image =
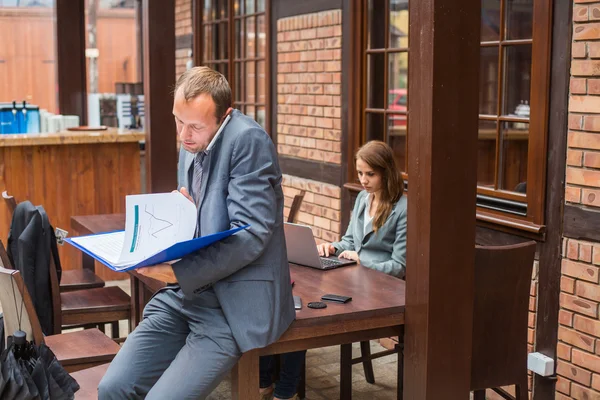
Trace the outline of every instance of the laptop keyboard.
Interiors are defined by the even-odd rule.
[[[325,268],[337,266],[341,264],[342,264],[342,262],[335,260],[327,258],[320,258],[321,264]]]

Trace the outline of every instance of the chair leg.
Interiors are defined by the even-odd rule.
[[[484,390],[476,390],[472,393],[474,394],[473,399],[474,400],[486,400],[486,391]]]
[[[105,324],[99,324],[98,327],[99,330],[103,333],[105,333]]]
[[[113,321],[115,322],[111,322],[111,333],[112,339],[115,339],[119,338],[119,321]]]
[[[403,400],[403,387],[404,353],[404,342],[400,342],[396,345],[396,349],[398,352],[397,379],[397,400]]]
[[[362,361],[366,381],[371,384],[375,383],[374,373],[372,364],[370,348],[370,341],[361,341],[360,343],[361,355],[363,359],[363,363]]]
[[[340,355],[340,400],[351,400],[352,396],[352,343],[348,344],[342,344],[340,347],[341,354]]]
[[[529,399],[528,386],[528,378],[526,378],[523,383],[517,384],[515,386],[515,399],[518,400],[527,400]]]

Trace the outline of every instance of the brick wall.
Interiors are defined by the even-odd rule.
[[[176,0],[175,5],[175,32],[176,36],[192,35],[192,5],[191,0]],[[193,49],[189,48],[185,48],[181,49],[176,49],[176,78],[186,70],[186,63],[190,58],[188,54]]]
[[[324,241],[329,242],[338,241],[340,236],[341,189],[337,186],[287,175],[283,175],[283,188],[285,199],[284,217],[287,220],[292,202],[295,195],[299,194],[302,189],[306,192],[295,222],[298,223],[312,226],[314,236],[319,243]]]
[[[600,290],[599,268],[600,264],[600,243],[587,242],[564,237],[563,248],[559,325],[557,353],[558,357],[557,368],[558,379],[556,399],[600,399],[600,320],[599,316]],[[575,0],[573,17],[574,21],[569,108],[567,164],[565,196],[567,203],[597,209],[600,205],[600,25],[600,2],[593,3],[588,0]]]
[[[324,163],[341,164],[341,23],[341,9],[302,15],[277,20],[277,133],[278,151],[280,155]],[[286,205],[285,214],[287,218],[293,197],[304,189],[306,193],[296,221],[313,227],[313,232],[318,242],[325,241],[330,242],[339,240],[340,236],[341,189],[337,186],[302,178],[286,175],[283,182]]]
[[[277,60],[278,148],[279,154],[317,161],[340,164],[341,158],[341,9],[280,19],[277,23]]]

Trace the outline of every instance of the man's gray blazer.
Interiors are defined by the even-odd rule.
[[[198,223],[202,236],[249,224],[250,228],[184,258],[173,265],[174,272],[186,298],[192,300],[208,286],[212,285],[237,343],[242,352],[267,345],[277,340],[295,318],[289,269],[283,227],[283,209],[284,199],[281,185],[282,177],[273,143],[262,127],[239,111],[233,110],[231,119],[219,136],[203,162],[202,185],[198,209]],[[195,156],[182,148],[180,152],[178,175],[179,188],[190,186],[188,172]]]
[[[374,232],[372,225],[372,221],[368,223],[365,231],[364,224],[364,214],[367,202],[367,191],[361,191],[357,196],[348,228],[346,233],[339,242],[331,243],[336,249],[336,256],[345,250],[357,251],[361,265],[401,278],[405,277],[406,259],[407,213],[407,198],[404,194],[394,206],[384,225]]]

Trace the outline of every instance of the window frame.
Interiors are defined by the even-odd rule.
[[[271,72],[271,43],[269,39],[271,34],[270,18],[271,8],[271,0],[264,0],[265,11],[236,15],[234,5],[236,0],[212,0],[210,7],[214,7],[214,2],[227,3],[227,17],[215,20],[203,21],[205,0],[192,0],[193,36],[193,53],[194,65],[205,65],[204,54],[204,26],[227,22],[227,50],[228,58],[216,62],[221,63],[226,63],[228,72],[226,77],[232,90],[232,102],[234,107],[240,106],[250,106],[255,108],[255,120],[257,120],[258,108],[264,108],[265,113],[264,130],[272,137],[270,114],[271,100],[271,85],[269,77]],[[256,57],[246,57],[236,58],[235,49],[237,41],[235,29],[235,22],[249,18],[254,18],[255,45],[258,50],[258,16],[264,16],[265,34],[265,50],[264,57],[259,57],[256,49]],[[248,61],[254,62],[255,72],[255,102],[249,102],[245,99],[236,100],[237,80],[235,74],[235,67],[236,63],[243,65]],[[264,62],[265,86],[265,100],[263,104],[258,101],[258,84],[259,80],[258,67],[258,62]],[[254,0],[256,11],[258,7],[258,0]],[[208,64],[214,64],[215,60],[209,60]],[[241,3],[247,0],[237,0]],[[242,45],[246,47],[246,40]]]
[[[536,235],[544,233],[546,182],[549,103],[552,15],[551,0],[533,0],[532,45],[532,56],[530,94],[529,140],[527,154],[527,191],[525,195],[503,190],[491,190],[481,186],[477,186],[477,220],[494,227],[499,225]],[[354,67],[349,70],[352,81],[362,82],[358,87],[349,87],[349,106],[348,142],[349,160],[353,160],[353,155],[366,138],[366,120],[365,116],[367,92],[366,54],[368,31],[368,14],[364,12],[368,7],[368,0],[352,0],[350,27],[357,34],[352,35],[350,50]],[[347,168],[347,183],[345,187],[353,191],[359,190],[353,162],[349,162]],[[410,109],[408,109],[407,140],[411,133],[410,124]],[[387,35],[389,22],[389,12],[386,16],[384,28]],[[411,75],[408,70],[408,95],[410,95]],[[526,209],[526,215],[520,215],[514,208]],[[410,23],[418,23],[413,17],[409,15]],[[410,37],[407,51],[410,58]],[[501,0],[502,8],[507,0]],[[409,181],[407,175],[403,174],[404,179]],[[387,132],[383,133],[387,142]],[[531,88],[543,88],[535,91]],[[501,121],[507,117],[498,117]]]

